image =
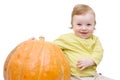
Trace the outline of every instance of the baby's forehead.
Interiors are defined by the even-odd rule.
[[[94,19],[95,18],[94,14],[90,13],[86,13],[86,14],[74,15],[73,18],[78,19]]]
[[[95,21],[95,18],[93,14],[86,14],[84,15],[74,15],[73,18],[73,22],[81,23],[85,22],[83,23],[91,23]]]

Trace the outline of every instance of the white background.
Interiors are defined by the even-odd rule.
[[[35,37],[37,38],[42,35],[46,38],[46,41],[51,41],[58,37],[60,35],[64,33],[70,32],[73,31],[68,28],[69,26],[70,28],[71,13],[73,6],[79,3],[82,3],[87,4],[93,8],[96,14],[96,19],[97,23],[95,33],[100,39],[104,48],[104,56],[102,61],[98,67],[98,72],[100,72],[104,75],[115,79],[116,80],[120,80],[120,75],[119,77],[120,71],[120,54],[120,35],[119,37],[120,31],[120,9],[119,0],[0,0],[0,80],[4,80],[3,77],[3,68],[4,62],[6,58],[9,53],[16,45],[25,40],[34,36]]]

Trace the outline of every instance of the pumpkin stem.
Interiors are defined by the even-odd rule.
[[[39,39],[40,40],[44,41],[46,39],[42,36],[40,36]]]

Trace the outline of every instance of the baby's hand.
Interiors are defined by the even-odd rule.
[[[83,58],[78,61],[76,66],[80,68],[80,70],[82,70],[88,67],[89,66],[91,66],[95,64],[93,60],[91,59],[87,59]]]
[[[27,40],[35,40],[35,37],[32,37]]]
[[[34,39],[36,38],[32,37],[27,40],[36,40]]]

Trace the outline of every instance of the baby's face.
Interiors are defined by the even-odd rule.
[[[95,19],[94,15],[90,13],[85,13],[87,14],[79,15],[74,15],[73,18],[72,26],[73,30],[77,36],[81,37],[82,38],[86,39],[92,36],[93,32],[94,32],[95,24]]]

